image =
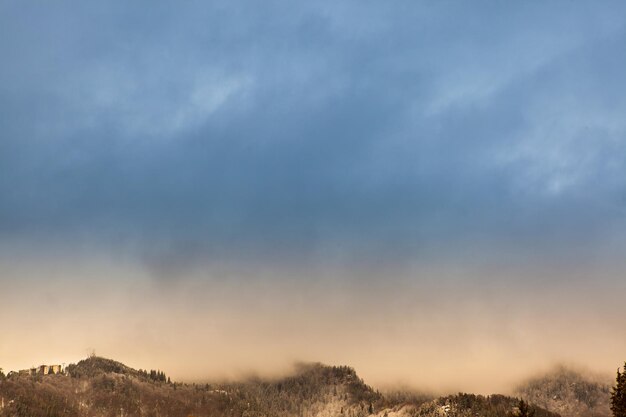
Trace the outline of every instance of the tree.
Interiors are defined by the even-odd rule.
[[[614,417],[626,417],[626,361],[625,363],[625,368],[624,372],[620,373],[620,368],[617,369],[616,386],[612,388],[611,397],[611,410],[613,413]]]
[[[535,409],[530,407],[529,404],[524,401],[525,400],[520,400],[518,407],[519,411],[519,417],[534,417],[535,413]]]

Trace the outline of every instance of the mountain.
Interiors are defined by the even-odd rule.
[[[528,401],[546,409],[560,414],[564,417],[610,417],[611,413],[609,408],[610,400],[610,392],[612,384],[610,379],[562,366],[558,366],[550,372],[544,375],[530,379],[522,384],[516,389],[515,394]]]
[[[91,357],[67,367],[65,373],[44,375],[40,374],[14,373],[8,377],[0,379],[0,417],[116,417],[186,417],[190,416],[233,417],[435,417],[515,416],[518,399],[497,395],[487,397],[470,394],[461,394],[438,398],[403,392],[380,393],[363,382],[352,368],[344,366],[326,366],[318,363],[297,365],[293,374],[277,380],[251,379],[239,382],[214,384],[193,384],[171,383],[162,371],[136,370],[113,360],[97,357]],[[536,417],[558,417],[538,407]]]

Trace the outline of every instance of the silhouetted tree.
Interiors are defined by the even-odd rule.
[[[619,367],[617,370],[616,384],[613,388],[611,394],[611,404],[610,408],[613,413],[614,417],[626,417],[626,362],[625,364],[625,370],[621,374]]]
[[[535,413],[535,409],[529,406],[530,405],[523,400],[520,400],[518,407],[519,409],[519,417],[534,417]]]

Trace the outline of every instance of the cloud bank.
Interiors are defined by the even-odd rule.
[[[167,4],[84,3],[47,5],[8,1],[0,6],[0,286],[4,302],[0,324],[9,330],[0,351],[7,356],[37,323],[17,300],[32,299],[33,318],[55,317],[49,325],[83,329],[58,347],[102,345],[121,353],[128,316],[139,330],[156,320],[159,334],[132,342],[144,348],[169,343],[165,336],[181,321],[190,323],[175,340],[191,340],[195,356],[221,338],[224,353],[245,344],[244,333],[268,355],[275,347],[261,329],[274,326],[286,339],[275,355],[356,362],[381,380],[404,378],[413,383],[452,383],[445,373],[430,368],[422,379],[415,376],[431,353],[434,362],[462,356],[470,379],[487,366],[497,382],[500,365],[518,355],[523,364],[544,363],[571,347],[571,356],[599,368],[620,360],[626,341],[616,334],[624,308],[606,305],[622,290],[626,236],[626,71],[624,6],[620,4],[453,4],[349,2],[265,2],[261,5],[226,2]],[[554,316],[553,329],[574,320],[592,336],[576,350],[572,336],[537,329]],[[102,323],[116,342],[107,342],[70,318],[83,309],[90,323]],[[227,317],[217,329],[242,329],[238,335],[193,338],[216,317]],[[249,352],[224,363],[268,369],[283,362],[244,361]],[[67,299],[84,297],[94,288],[107,295],[90,307]],[[126,291],[173,305],[164,310]],[[191,303],[200,294],[211,300],[211,310]],[[385,358],[393,353],[407,359],[408,368]],[[460,338],[462,349],[437,354]],[[44,300],[62,292],[62,302],[45,304]],[[345,334],[335,351],[330,340]]]

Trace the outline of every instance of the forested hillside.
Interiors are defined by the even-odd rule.
[[[546,374],[529,380],[518,387],[515,394],[542,407],[559,413],[564,417],[607,417],[611,415],[609,407],[611,380],[561,366]]]
[[[364,383],[350,367],[325,366],[320,364],[300,364],[293,375],[276,380],[253,379],[234,383],[208,384],[192,384],[172,383],[165,373],[157,370],[147,371],[133,369],[113,360],[97,357],[91,357],[68,367],[65,374],[49,375],[13,375],[0,379],[0,417],[54,417],[58,416],[77,417],[135,417],[176,417],[199,416],[224,417],[360,417],[372,416],[383,417],[419,417],[512,416],[517,414],[518,399],[496,396],[485,397],[468,394],[462,394],[434,399],[421,395],[410,395],[406,393],[379,393]],[[538,409],[535,417],[554,417],[551,413]]]

